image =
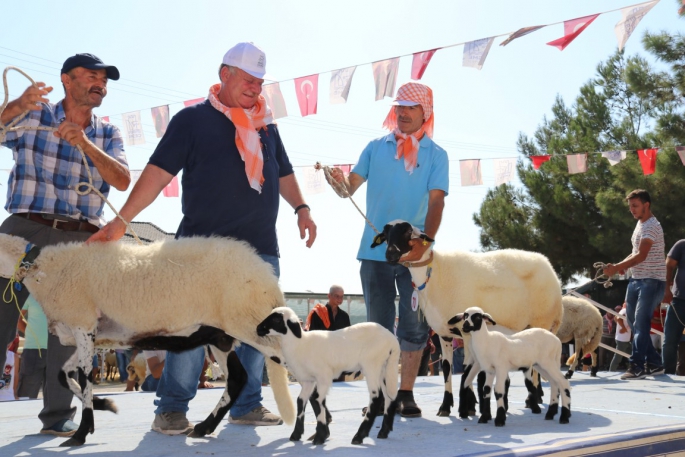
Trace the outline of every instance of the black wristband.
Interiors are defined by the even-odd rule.
[[[301,204],[295,208],[294,212],[297,216],[298,211],[304,208],[306,208],[311,211],[309,205],[305,204]]]

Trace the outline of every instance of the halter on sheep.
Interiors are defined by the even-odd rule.
[[[187,238],[141,246],[112,243],[85,245],[74,243],[43,247],[33,263],[26,262],[15,272],[18,258],[24,254],[27,243],[23,238],[0,234],[0,276],[21,280],[41,305],[48,319],[50,330],[59,337],[62,344],[77,346],[77,351],[66,363],[60,375],[61,382],[75,393],[83,403],[81,424],[75,435],[62,445],[84,445],[86,435],[94,430],[93,409],[116,411],[113,402],[92,397],[92,358],[95,347],[137,347],[141,349],[165,349],[178,351],[208,344],[227,375],[226,390],[213,412],[194,428],[193,436],[203,436],[213,431],[230,408],[244,385],[246,374],[233,349],[239,340],[250,344],[267,356],[267,366],[279,411],[286,423],[294,422],[294,405],[288,391],[286,370],[268,358],[281,356],[279,340],[270,337],[262,338],[256,334],[255,328],[274,308],[286,304],[270,265],[262,260],[247,243],[225,238]]]
[[[442,337],[443,365],[445,376],[445,394],[437,415],[448,416],[453,405],[451,374],[452,335],[446,323],[450,318],[474,304],[497,315],[499,324],[514,331],[519,331],[529,327],[538,327],[555,332],[560,325],[563,311],[561,303],[561,288],[557,277],[548,260],[540,254],[515,250],[504,250],[480,253],[460,252],[444,253],[428,250],[420,262],[407,264],[415,284],[422,284],[427,277],[429,255],[433,255],[430,283],[419,293],[419,306],[431,328]],[[423,232],[405,221],[392,221],[385,226],[382,234],[375,238],[372,248],[387,241],[386,260],[397,263],[403,254],[411,250],[410,240],[420,238]],[[470,374],[470,367],[465,367],[460,393],[459,415],[466,418],[472,410],[475,414],[475,397],[470,387],[466,387],[465,381]],[[465,349],[468,357],[469,349],[467,345]]]

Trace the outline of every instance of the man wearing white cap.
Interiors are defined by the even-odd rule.
[[[307,247],[311,247],[316,237],[316,226],[304,201],[278,131],[261,91],[265,76],[266,58],[264,52],[252,43],[239,43],[226,53],[219,71],[221,82],[210,87],[208,100],[182,110],[175,115],[120,213],[129,222],[153,201],[177,173],[182,170],[183,216],[176,237],[199,236],[224,236],[244,240],[254,246],[260,256],[274,267],[275,274],[279,274],[279,253],[275,227],[280,195],[294,208],[301,238],[308,232]],[[157,392],[159,398],[152,430],[171,435],[187,433],[193,430],[186,417],[189,401],[195,396],[204,358],[204,351],[202,347],[188,351],[168,354]],[[237,351],[240,360],[248,374],[248,380],[230,412],[229,422],[250,425],[280,425],[282,420],[261,405],[261,383],[264,359],[260,352],[243,343]],[[88,241],[108,241],[122,238],[126,228],[122,221],[115,219]]]
[[[332,177],[339,182],[343,182],[351,196],[365,182],[367,182],[367,216],[374,226],[382,227],[389,221],[402,219],[423,230],[430,239],[434,239],[440,225],[444,204],[449,187],[449,164],[446,152],[432,141],[434,117],[432,90],[423,84],[411,82],[399,88],[395,101],[383,125],[392,133],[369,143],[347,179],[339,168],[332,169]],[[396,289],[399,293],[399,319],[396,332],[401,348],[401,382],[397,400],[400,414],[406,417],[420,417],[421,411],[413,399],[413,387],[417,376],[423,348],[428,336],[428,325],[410,305],[414,288],[409,270],[403,265],[386,263],[384,250],[371,248],[375,232],[366,224],[357,257],[361,262],[360,272],[368,320],[382,325],[390,331],[394,329]],[[417,262],[430,247],[430,243],[417,243],[401,261]]]

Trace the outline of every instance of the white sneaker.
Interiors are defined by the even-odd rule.
[[[164,412],[156,415],[151,427],[152,430],[166,435],[172,435],[187,434],[193,431],[193,426],[187,419],[185,413],[181,412]]]

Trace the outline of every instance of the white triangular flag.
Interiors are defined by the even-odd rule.
[[[400,58],[395,58],[371,63],[374,77],[376,91],[375,100],[377,101],[382,99],[387,96],[389,97],[393,97],[395,92],[395,88]]]
[[[280,89],[279,83],[271,83],[273,84],[264,85],[262,89],[262,94],[265,98],[268,106],[271,108],[273,119],[279,119],[277,118],[287,117],[287,111],[284,99]]]
[[[502,159],[493,159],[495,175],[495,185],[498,186],[504,183],[508,182],[512,180],[514,175],[516,163],[517,158],[506,158]]]
[[[659,0],[656,0],[649,3],[627,7],[622,9],[622,17],[615,27],[615,33],[617,37],[619,50],[621,51],[639,23],[644,16],[657,4]]]
[[[346,103],[351,85],[351,81],[356,68],[356,66],[335,70],[331,72],[330,91],[330,104],[341,104]]]
[[[567,155],[566,154],[568,170],[569,174],[573,174],[584,173],[587,171],[587,154],[571,154]]]
[[[626,151],[620,151],[617,150],[613,151],[609,151],[603,152],[601,153],[603,157],[607,158],[607,159],[612,167],[613,166],[617,164],[626,158]]]
[[[472,159],[468,160],[460,160],[461,185],[465,186],[482,185],[482,179],[480,163],[480,159]]]
[[[486,38],[469,42],[464,45],[463,56],[463,66],[475,68],[481,70],[490,49],[494,41],[494,37]]]
[[[304,180],[303,178],[303,190],[305,194],[310,195],[315,194],[319,194],[325,192],[326,188],[326,182],[323,170],[317,170],[312,167],[307,167],[303,169]]]
[[[140,111],[131,112],[122,114],[122,119],[124,130],[124,138],[127,146],[141,145],[146,143],[142,126]]]
[[[137,181],[138,181],[142,173],[142,170],[131,170],[129,171],[131,180],[130,186],[131,190],[135,185]]]

